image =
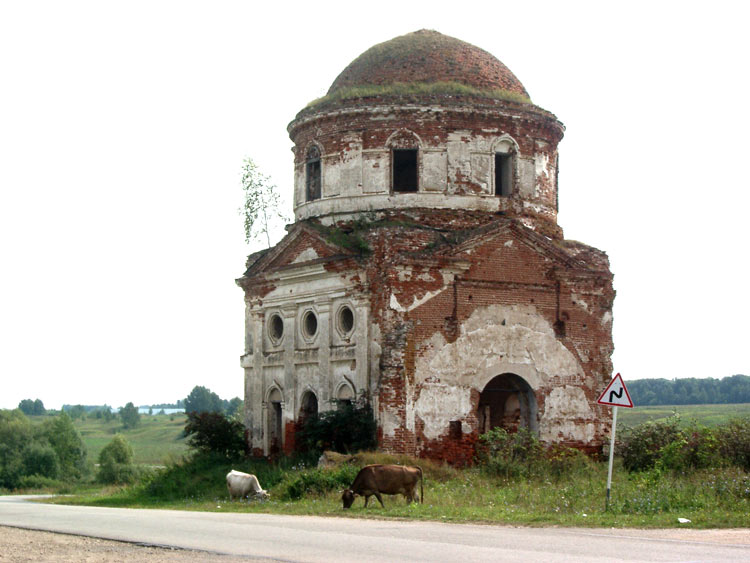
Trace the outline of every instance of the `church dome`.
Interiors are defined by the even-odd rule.
[[[530,102],[526,88],[507,67],[490,53],[468,43],[431,30],[419,30],[373,46],[358,57],[343,70],[328,90],[327,97],[347,98],[382,94],[419,93],[417,89],[421,87],[427,92],[433,93],[485,95],[491,97],[501,97],[505,94],[517,101]]]

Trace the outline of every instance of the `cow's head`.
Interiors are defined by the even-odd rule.
[[[265,490],[261,490],[260,492],[256,493],[256,497],[257,499],[262,501],[267,500],[270,498],[270,494]]]
[[[354,502],[355,496],[354,492],[350,488],[343,491],[342,498],[343,506],[344,510],[350,508]]]

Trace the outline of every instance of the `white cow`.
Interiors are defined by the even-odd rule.
[[[252,493],[258,499],[263,500],[269,498],[267,491],[261,488],[255,475],[244,473],[232,469],[226,476],[227,486],[229,492],[230,500],[232,500],[236,497],[241,499],[246,498]]]

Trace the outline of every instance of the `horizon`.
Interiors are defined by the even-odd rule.
[[[115,5],[75,0],[68,2],[6,3],[0,6],[0,48],[13,55],[0,62],[7,88],[0,90],[0,152],[0,238],[5,242],[0,290],[0,378],[3,387],[0,408],[15,408],[22,399],[47,396],[51,405],[120,401],[146,405],[154,398],[187,396],[194,385],[206,386],[222,397],[243,397],[244,301],[235,280],[243,274],[246,256],[263,246],[244,244],[240,180],[243,159],[250,156],[275,183],[290,213],[294,165],[286,126],[307,103],[322,96],[346,65],[374,45],[419,29],[433,29],[486,50],[505,64],[524,85],[534,103],[558,116],[567,129],[559,148],[559,223],[566,237],[606,251],[614,274],[613,371],[626,379],[720,377],[750,373],[744,321],[750,314],[745,284],[750,268],[744,259],[750,190],[740,164],[749,147],[750,114],[741,111],[750,95],[745,55],[750,49],[742,6],[720,0],[712,4],[631,2],[627,6],[582,2],[571,6],[553,2],[491,6],[470,0],[460,6],[440,1],[406,4],[387,1],[376,10],[334,1],[325,11],[306,5],[292,16],[287,6],[230,2],[205,7],[171,1]],[[285,233],[281,226],[273,234],[275,244]]]

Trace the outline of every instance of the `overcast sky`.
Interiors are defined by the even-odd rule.
[[[23,398],[40,398],[49,409],[75,403],[120,405],[172,402],[185,397],[195,385],[205,385],[225,399],[242,395],[243,297],[234,280],[242,274],[246,254],[260,248],[244,245],[239,177],[243,157],[251,155],[280,188],[291,215],[292,153],[286,127],[300,109],[322,94],[345,66],[371,45],[426,27],[479,46],[502,60],[525,85],[534,103],[556,114],[568,129],[560,145],[559,222],[567,236],[607,251],[615,277],[614,367],[628,380],[652,377],[720,377],[750,372],[748,274],[749,141],[748,16],[738,2],[588,2],[264,2],[37,2],[30,0],[0,3],[0,408],[15,408]]]

